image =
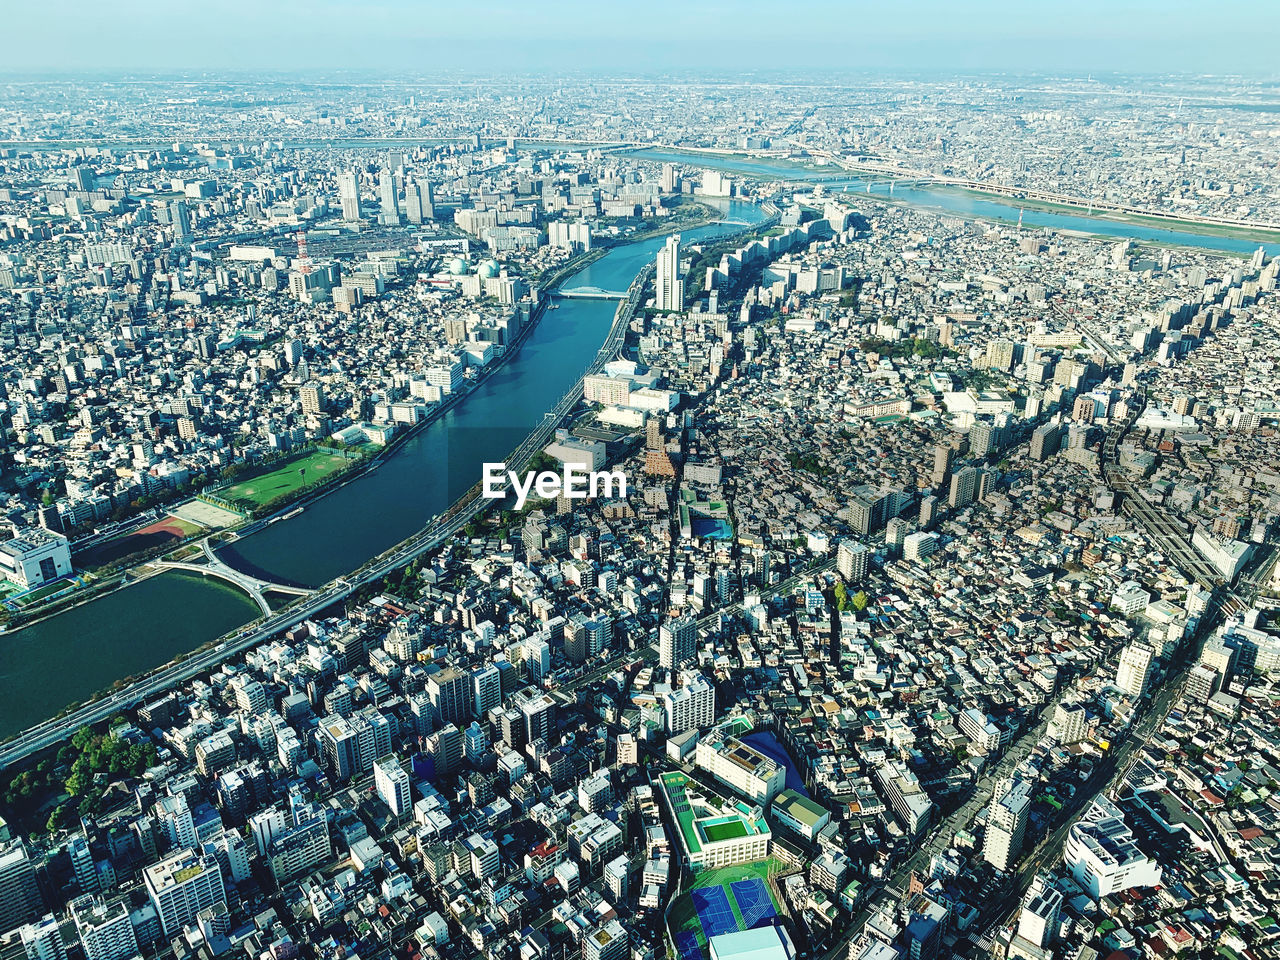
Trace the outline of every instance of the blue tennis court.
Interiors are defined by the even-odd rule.
[[[703,960],[696,933],[689,931],[683,931],[675,935],[675,942],[681,960]]]
[[[724,887],[719,886],[694,889],[691,894],[694,905],[705,935],[708,940],[712,937],[739,930]]]
[[[731,882],[732,891],[746,928],[752,929],[766,924],[762,923],[775,916],[776,912],[769,892],[763,880],[759,876]]]

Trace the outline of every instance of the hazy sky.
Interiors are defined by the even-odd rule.
[[[845,0],[453,0],[351,0],[194,0],[72,0],[68,2],[4,0],[1,72],[74,73],[108,71],[382,70],[425,74],[440,70],[480,73],[612,71],[616,72],[733,71],[745,69],[958,70],[1041,72],[1243,73],[1280,77],[1277,18],[1269,0],[1020,0]]]

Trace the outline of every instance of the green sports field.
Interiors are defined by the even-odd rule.
[[[728,839],[735,839],[747,836],[747,826],[737,817],[720,822],[706,822],[701,826],[709,842],[717,842]]]
[[[347,469],[356,462],[338,455],[319,451],[314,451],[275,470],[253,478],[236,483],[219,492],[220,497],[232,503],[242,502],[258,507],[316,484]]]

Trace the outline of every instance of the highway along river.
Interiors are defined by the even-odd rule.
[[[232,566],[275,580],[315,586],[353,570],[417,531],[481,478],[482,463],[503,459],[535,428],[592,361],[609,331],[617,300],[561,299],[545,313],[518,353],[445,415],[432,423],[374,470],[313,503],[293,519],[280,520],[218,552]],[[250,598],[223,582],[172,572],[154,577],[0,638],[0,739],[38,722],[123,678],[146,672],[255,618],[258,612]],[[566,281],[561,288],[588,287],[623,292],[664,243],[661,236],[616,248]],[[760,207],[733,201],[725,207],[730,222],[751,223],[766,219]],[[726,228],[715,224],[682,233],[687,242],[723,233]]]

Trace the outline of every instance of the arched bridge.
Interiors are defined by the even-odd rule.
[[[152,565],[159,569],[175,569],[219,578],[231,583],[247,593],[266,615],[272,611],[264,593],[271,592],[301,596],[306,596],[313,592],[309,589],[264,580],[235,569],[218,558],[206,537],[201,543],[205,563],[178,561],[157,561]]]
[[[628,296],[628,290],[618,291],[608,290],[595,286],[579,286],[570,288],[561,288],[554,291],[552,295],[563,298],[601,299],[625,300]]]

